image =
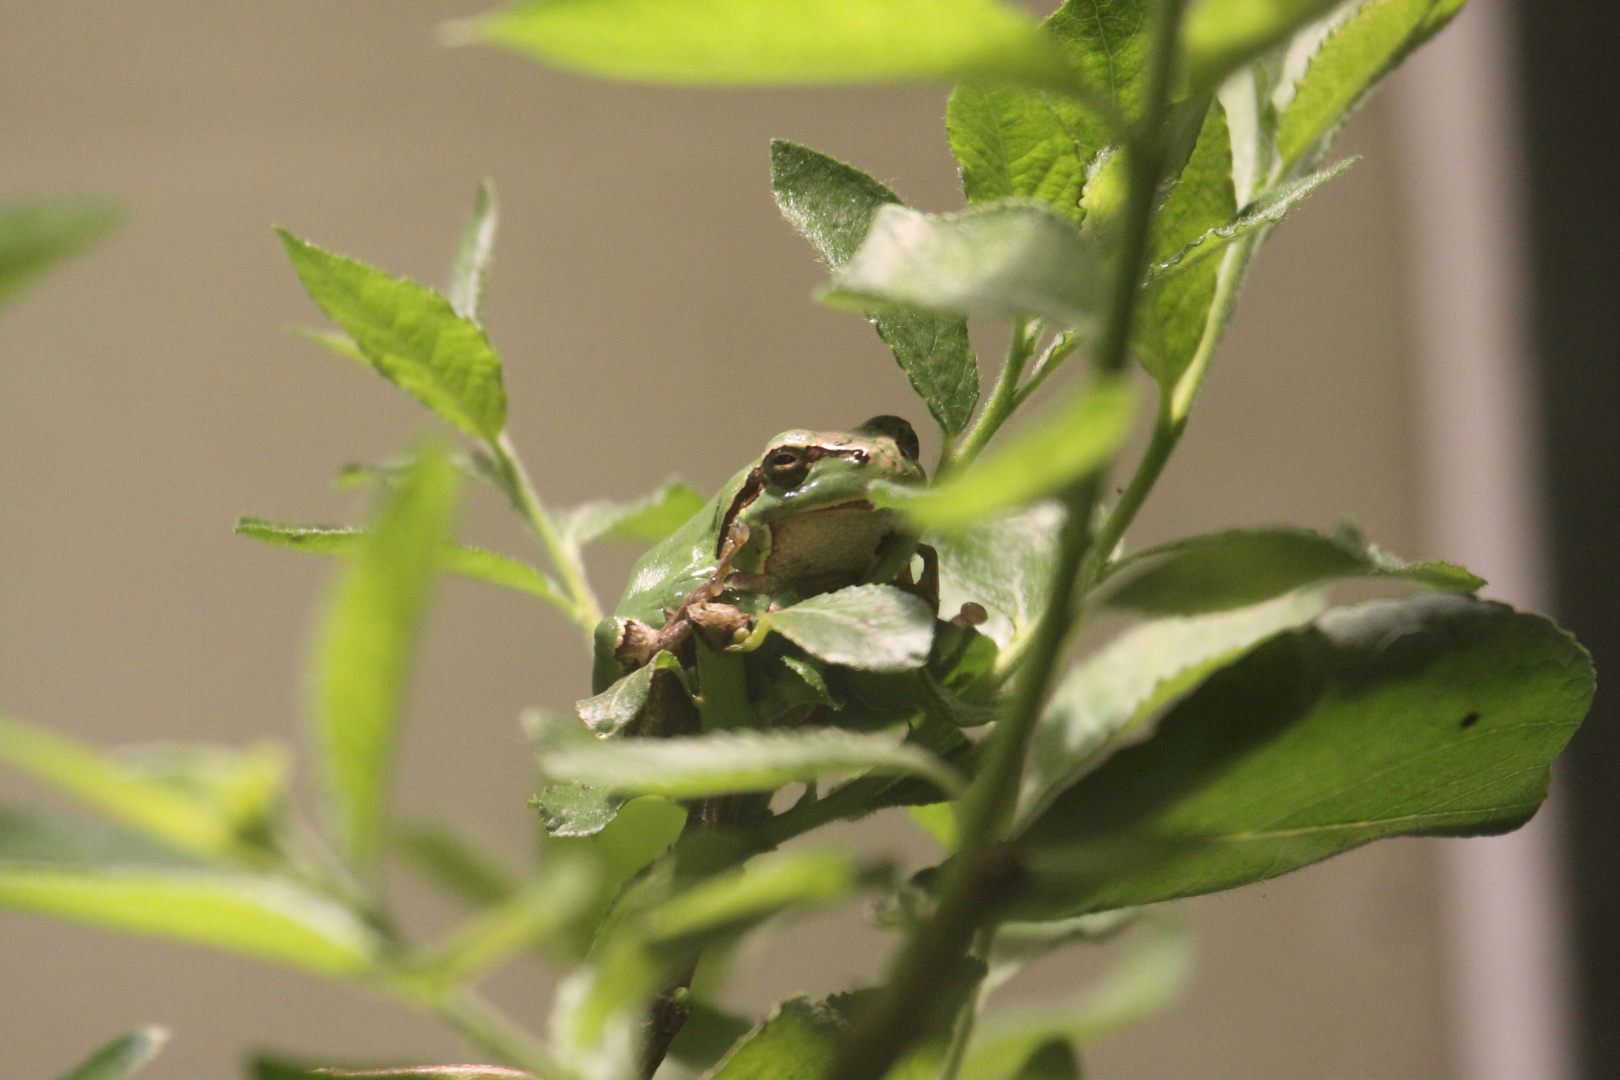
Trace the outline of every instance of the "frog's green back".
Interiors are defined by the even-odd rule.
[[[656,627],[665,623],[665,610],[677,606],[686,595],[709,578],[717,567],[718,534],[721,517],[750,471],[751,465],[739,472],[702,508],[672,534],[644,554],[635,564],[625,591],[613,613],[616,617],[636,619]]]

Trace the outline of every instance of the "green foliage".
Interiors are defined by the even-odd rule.
[[[991,0],[531,0],[453,26],[449,33],[609,77],[712,86],[948,80],[946,131],[968,206],[923,214],[860,169],[786,140],[771,144],[773,195],[830,273],[821,298],[869,318],[944,435],[932,486],[912,467],[859,470],[884,454],[917,457],[917,436],[892,416],[873,423],[891,442],[820,434],[746,464],[715,500],[672,479],[644,498],[549,510],[508,437],[501,361],[481,323],[497,218],[493,187],[480,184],[442,294],[282,234],[293,269],[338,329],[305,336],[409,391],[465,440],[344,473],[378,499],[364,528],[237,522],[242,535],[341,559],[316,646],[311,719],[324,829],[304,825],[280,748],[101,748],[0,716],[0,759],[106,820],[95,825],[0,809],[0,905],[257,957],[376,991],[445,1022],[496,1065],[439,1066],[332,1073],[261,1057],[256,1080],[336,1075],[494,1080],[637,1080],[669,1058],[711,1080],[1076,1080],[1089,1042],[1167,1005],[1188,979],[1190,948],[1182,927],[1146,905],[1263,880],[1380,837],[1496,833],[1524,823],[1545,796],[1550,765],[1588,709],[1594,676],[1583,649],[1547,620],[1467,596],[1485,583],[1457,565],[1399,561],[1357,535],[1273,526],[1188,537],[1126,556],[1128,531],[1180,438],[1252,257],[1285,216],[1350,163],[1321,163],[1344,119],[1386,72],[1457,13],[1461,0],[1069,0],[1043,23]],[[415,646],[438,573],[468,576],[534,596],[560,610],[595,646],[594,694],[570,717],[528,713],[537,773],[538,868],[511,868],[445,827],[391,823],[392,772]],[[884,983],[820,1001],[794,996],[757,1019],[716,1007],[729,952],[763,924],[866,894],[904,941]],[[0,295],[110,222],[105,208],[38,204],[0,213]],[[788,841],[890,807],[909,807],[946,856],[903,883],[891,864]],[[1003,985],[1048,952],[1132,933],[1114,968],[1078,998],[1009,1011],[987,1005]],[[563,969],[547,1039],[540,1040],[479,997],[476,986],[503,963],[538,951]],[[463,545],[453,534],[463,477],[503,495],[541,548],[539,564]],[[426,944],[405,931],[384,889],[386,855],[398,856],[467,907],[460,923]],[[580,553],[598,539],[661,545],[606,620]],[[141,1031],[114,1043],[68,1080],[116,1080],[157,1044]],[[1011,328],[1005,359],[984,399],[973,334]],[[1078,660],[1068,647],[1105,608],[1134,619]],[[1402,598],[1332,608],[1331,585],[1373,579]],[[1033,421],[1014,419],[1054,375],[1068,382]],[[1158,396],[1146,440],[1135,440],[1141,383]],[[845,485],[824,497],[829,458]]]
[[[59,261],[98,242],[121,222],[123,215],[116,205],[103,200],[57,198],[12,203],[0,206],[0,305],[4,303],[38,275]]]
[[[159,1027],[148,1027],[130,1032],[115,1039],[99,1050],[79,1066],[63,1076],[60,1080],[120,1080],[131,1075],[155,1057],[167,1041],[169,1032]]]

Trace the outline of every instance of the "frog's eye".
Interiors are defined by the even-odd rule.
[[[780,447],[766,453],[760,469],[769,485],[791,491],[803,482],[808,473],[810,462],[809,456],[799,447]]]
[[[797,456],[787,451],[779,451],[769,457],[766,463],[767,467],[775,470],[790,469],[798,463]]]

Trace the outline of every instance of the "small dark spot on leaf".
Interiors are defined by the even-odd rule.
[[[1463,717],[1459,724],[1462,729],[1468,729],[1478,722],[1481,718],[1479,712],[1471,712]]]

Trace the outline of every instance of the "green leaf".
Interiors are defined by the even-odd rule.
[[[815,657],[831,663],[869,671],[893,672],[917,669],[926,664],[933,638],[934,618],[929,606],[918,597],[888,585],[860,585],[825,593],[760,616],[744,648],[757,647],[770,632],[777,632]]]
[[[1352,157],[1307,175],[1272,187],[1239,215],[1192,237],[1182,247],[1162,255],[1150,271],[1150,280],[1175,279],[1183,272],[1215,265],[1206,261],[1211,256],[1224,252],[1231,243],[1261,229],[1278,223],[1295,207],[1325,183],[1347,171],[1359,158]]]
[[[538,811],[543,827],[548,834],[560,837],[588,837],[598,833],[614,821],[625,801],[623,797],[597,786],[570,781],[546,783],[530,805]]]
[[[1094,240],[1082,234],[1073,221],[1047,205],[1026,199],[976,205],[955,214],[929,215],[893,204],[879,208],[864,244],[821,293],[823,302],[865,310],[888,304],[967,316],[1002,318],[1039,316],[1062,328],[1085,328],[1093,324],[1103,293],[1103,258]]]
[[[1405,55],[1442,26],[1461,5],[1451,0],[1365,0],[1350,17],[1335,27],[1315,54],[1279,119],[1276,140],[1284,170],[1312,157],[1375,84],[1397,65]]]
[[[581,858],[549,858],[537,877],[523,888],[454,929],[442,939],[405,960],[411,978],[423,980],[435,992],[442,993],[455,986],[469,984],[522,951],[550,942],[562,935],[597,898],[597,879],[591,862]]]
[[[80,1065],[63,1076],[60,1080],[120,1080],[131,1075],[153,1059],[168,1041],[169,1033],[161,1027],[146,1027],[125,1034],[108,1043]]]
[[[394,850],[420,875],[438,884],[447,891],[474,905],[484,906],[505,900],[518,890],[517,882],[495,857],[443,825],[422,823],[397,827],[392,836]]]
[[[441,452],[424,451],[410,477],[388,500],[339,579],[319,635],[315,663],[313,723],[331,823],[340,849],[360,866],[374,862],[385,823],[395,741],[418,630],[425,613],[438,563],[456,511],[458,477]]]
[[[1011,1015],[985,1017],[968,1049],[961,1072],[962,1080],[988,1080],[1009,1075],[1011,1063],[1026,1062],[1045,1045],[1057,1039],[1081,1046],[1163,1010],[1180,996],[1190,979],[1192,967],[1191,937],[1178,921],[1161,920],[1114,964],[1097,985],[1074,1001],[1059,1007],[1024,1006]]]
[[[959,163],[964,194],[970,203],[990,202],[1011,197],[1024,197],[1047,203],[1078,223],[1082,216],[1079,203],[1088,163],[1108,144],[1108,134],[1085,108],[1070,98],[1017,88],[964,84],[954,90],[947,106],[947,133],[952,152]]]
[[[1423,595],[1331,611],[1310,628],[1281,635],[1209,679],[1161,720],[1155,738],[1120,752],[1058,799],[1026,832],[1019,846],[1032,880],[1031,897],[1013,917],[1059,917],[1211,892],[1271,877],[1381,837],[1400,835],[1473,835],[1506,832],[1526,822],[1546,795],[1550,766],[1589,708],[1594,677],[1586,651],[1548,620],[1495,604],[1452,595]],[[1110,852],[1132,852],[1129,864],[1108,858]]]
[[[4,302],[52,264],[97,242],[122,221],[123,215],[116,205],[104,200],[59,198],[13,203],[0,208],[0,304]]]
[[[529,729],[542,774],[553,781],[570,782],[621,795],[659,795],[677,800],[735,793],[772,791],[788,784],[862,773],[921,776],[953,796],[961,792],[962,779],[934,755],[884,734],[861,734],[835,729],[802,728],[789,731],[716,732],[700,736],[602,741],[588,735],[577,721],[532,714]]]
[[[901,202],[891,190],[860,170],[800,145],[777,139],[771,145],[773,194],[786,219],[812,244],[831,270],[840,269],[853,257],[870,231],[872,221],[880,207]],[[915,311],[892,310],[867,314],[917,392],[947,435],[959,434],[969,423],[979,395],[979,377],[964,318]]]
[[[312,298],[349,336],[371,367],[467,434],[493,442],[505,426],[506,402],[500,359],[475,321],[458,315],[449,300],[426,287],[404,279],[396,279],[369,265],[324,251],[278,229],[289,258]]]
[[[659,0],[529,0],[446,28],[452,42],[496,44],[560,67],[611,78],[693,85],[789,85],[920,80],[976,80],[1062,86],[1071,78],[1055,45],[1026,14],[990,0],[801,0],[793,5],[762,0],[691,0],[676,7]]]
[[[1078,1057],[1073,1047],[1066,1039],[1056,1038],[1043,1043],[1026,1059],[1013,1080],[1081,1080]]]
[[[538,596],[571,611],[573,607],[555,582],[542,571],[522,561],[482,549],[466,546],[446,537],[440,550],[439,570]],[[234,527],[234,532],[280,547],[317,554],[349,557],[363,550],[367,531],[348,527],[291,525],[253,517],[240,517]]]
[[[1170,259],[1232,221],[1237,212],[1233,180],[1231,139],[1222,105],[1212,102],[1189,160],[1154,220],[1153,261]],[[1206,261],[1189,271],[1157,284],[1148,294],[1147,324],[1152,332],[1138,335],[1136,353],[1144,366],[1168,393],[1186,372],[1206,334],[1217,293],[1221,264],[1217,261]]]
[[[600,694],[576,702],[577,715],[599,736],[615,735],[636,719],[645,705],[650,694],[654,674],[660,670],[681,671],[679,660],[671,653],[659,652],[646,664],[618,680]]]
[[[1272,636],[1311,621],[1323,611],[1325,598],[1313,590],[1283,595],[1266,603],[1211,615],[1158,619],[1130,628],[1074,668],[1059,685],[1034,731],[1028,766],[1019,793],[1018,821],[1029,821],[1113,751],[1151,735],[1148,723],[1163,707]]]
[[[140,833],[123,828],[45,818],[32,813],[0,808],[0,862],[79,869],[128,864],[198,870],[201,865],[196,858]]]
[[[253,1062],[253,1080],[331,1080],[336,1077],[352,1080],[541,1080],[532,1073],[494,1065],[442,1065],[391,1067],[372,1069],[343,1069],[301,1066],[262,1057]]]
[[[446,297],[455,313],[462,318],[481,325],[481,306],[498,220],[496,200],[492,182],[486,178],[478,184],[471,217],[461,237],[452,265]]]
[[[1004,923],[997,929],[987,961],[989,967],[980,993],[987,996],[1008,982],[1032,963],[1067,945],[1079,942],[1096,944],[1110,940],[1136,924],[1142,916],[1142,909],[1126,908],[1042,922],[1020,922]]]
[[[600,538],[647,543],[654,543],[663,540],[701,510],[706,502],[704,496],[690,485],[671,479],[643,499],[626,502],[597,501],[585,504],[557,515],[558,530],[566,540],[576,546],[582,546]]]
[[[722,1011],[696,998],[689,998],[690,1015],[671,1045],[669,1055],[671,1059],[699,1073],[707,1073],[714,1068],[733,1046],[756,1026],[751,1019],[745,1019]]]
[[[1146,0],[1067,0],[1046,22],[1046,26],[1060,41],[1068,63],[1082,74],[1085,84],[1096,88],[1124,112],[1133,113],[1140,103],[1146,88],[1149,60],[1149,45],[1152,4]]]
[[[932,488],[921,490],[886,484],[875,485],[872,492],[875,504],[900,510],[918,526],[948,532],[975,525],[1011,510],[1050,497],[1108,464],[1130,432],[1135,416],[1136,394],[1124,379],[1100,378],[1032,427],[1008,438],[960,472]]]
[[[937,550],[942,584],[948,583],[962,595],[951,594],[948,604],[942,594],[942,610],[952,610],[965,600],[973,600],[1006,617],[1015,636],[1031,629],[1049,598],[1057,551],[1056,538],[1064,517],[1061,505],[1047,501],[1012,514],[972,524],[948,533],[927,533],[923,539]]]
[[[1487,583],[1461,568],[1444,562],[1404,563],[1353,535],[1327,536],[1304,529],[1271,528],[1227,531],[1184,539],[1138,553],[1110,574],[1100,596],[1109,605],[1156,614],[1190,614],[1226,610],[1260,602],[1306,586],[1347,578],[1372,578],[1394,580],[1441,591],[1473,592]]]
[[[285,749],[269,741],[241,751],[215,747],[172,745],[107,752],[51,729],[0,715],[0,760],[64,792],[110,818],[128,824],[190,853],[211,858],[263,859],[267,855],[263,832],[283,801],[289,764]]]
[[[798,995],[780,1002],[768,1017],[724,1058],[710,1080],[821,1080],[832,1066],[840,1041],[850,1028],[848,1022],[832,1006]]]
[[[349,910],[286,881],[258,875],[158,867],[111,865],[94,869],[0,861],[0,906],[94,924],[135,934],[165,938],[279,963],[329,977],[350,979],[373,971],[383,948],[371,929]]]
[[[1207,89],[1217,86],[1228,74],[1268,49],[1284,41],[1305,25],[1329,14],[1343,0],[1200,0],[1188,9],[1181,26],[1181,41],[1190,81],[1197,87]]]

